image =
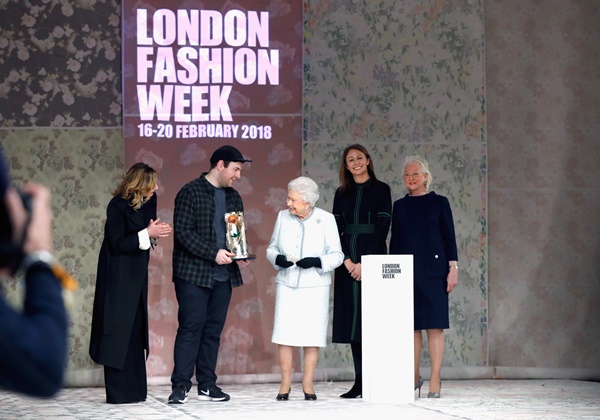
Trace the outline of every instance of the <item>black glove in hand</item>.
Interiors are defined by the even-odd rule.
[[[321,260],[319,257],[306,257],[296,262],[296,265],[300,267],[305,269],[313,267],[321,268],[322,267]]]
[[[292,266],[293,266],[293,262],[288,261],[285,255],[280,254],[280,255],[277,256],[275,262],[279,267],[286,269]]]

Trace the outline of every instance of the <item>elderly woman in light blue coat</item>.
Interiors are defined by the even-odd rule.
[[[302,384],[305,400],[316,400],[313,384],[314,371],[318,360],[319,347],[325,347],[329,312],[329,294],[333,271],[342,264],[344,258],[335,221],[333,214],[314,206],[319,197],[318,185],[311,179],[306,177],[300,177],[293,180],[288,184],[287,209],[279,212],[267,253],[267,257],[277,271],[276,280],[276,292],[275,317],[272,341],[279,345],[279,356],[281,371],[281,382],[277,400],[288,400],[291,387],[293,347],[304,347],[304,372]]]

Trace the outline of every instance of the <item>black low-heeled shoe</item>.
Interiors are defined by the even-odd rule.
[[[304,393],[305,400],[317,400],[317,398],[316,394],[310,394],[303,391]]]
[[[362,382],[359,383],[357,380],[349,391],[345,393],[340,395],[341,398],[347,398],[345,399],[356,398],[362,398]]]
[[[285,401],[289,400],[289,395],[291,391],[291,389],[287,392],[289,393],[280,394],[278,393],[276,397],[276,400],[281,401]]]

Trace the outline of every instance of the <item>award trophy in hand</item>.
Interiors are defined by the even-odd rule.
[[[255,255],[249,254],[248,253],[246,238],[246,233],[243,212],[230,212],[224,214],[226,225],[226,245],[230,252],[232,252],[236,255],[231,259],[236,260],[242,260],[255,259]]]

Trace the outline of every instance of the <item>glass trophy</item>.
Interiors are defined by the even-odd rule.
[[[248,253],[246,237],[246,231],[243,212],[229,212],[224,215],[226,226],[226,245],[230,252],[234,253],[236,255],[231,259],[236,260],[244,260],[255,259],[256,256]]]

